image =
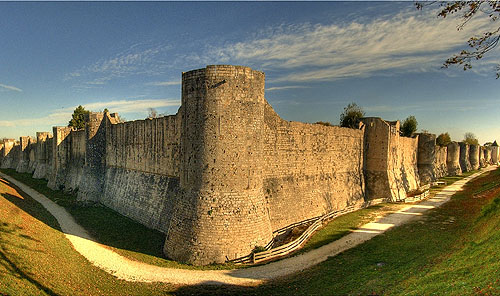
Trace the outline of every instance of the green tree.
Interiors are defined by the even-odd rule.
[[[318,124],[326,126],[334,126],[329,122],[317,121],[319,122],[315,122],[315,124]]]
[[[73,127],[77,129],[83,129],[85,126],[85,116],[90,113],[89,112],[88,110],[84,110],[86,109],[80,105],[74,110],[74,112],[72,115],[72,119],[70,120],[68,125],[69,127]]]
[[[448,145],[451,141],[451,138],[447,131],[446,133],[445,132],[439,135],[436,139],[436,144],[443,147]]]
[[[359,123],[361,118],[364,117],[365,113],[362,108],[355,103],[354,102],[349,104],[345,107],[343,112],[340,117],[340,126],[344,127],[355,128],[355,129],[359,128]]]
[[[459,30],[463,29],[472,18],[485,18],[489,19],[488,25],[484,26],[485,30],[477,35],[469,38],[468,43],[469,49],[464,49],[457,54],[447,59],[443,64],[443,68],[447,68],[452,65],[457,65],[463,68],[464,71],[472,68],[472,62],[480,59],[498,45],[500,40],[500,25],[498,21],[500,18],[500,1],[458,1],[444,2],[433,1],[429,2],[416,2],[417,9],[421,9],[425,6],[438,3],[442,6],[437,16],[445,18],[454,14],[458,14],[461,21],[457,28]],[[496,70],[496,79],[500,78],[500,64],[498,64]]]
[[[401,130],[402,136],[409,137],[411,137],[413,133],[417,130],[418,123],[414,115],[411,116],[407,117],[404,121],[401,127]]]
[[[468,132],[464,134],[464,139],[463,141],[467,144],[474,145],[478,145],[479,143],[475,135],[471,132]]]

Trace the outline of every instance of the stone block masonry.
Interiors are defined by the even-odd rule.
[[[446,164],[447,162],[448,175],[451,176],[459,175],[463,172],[462,171],[460,164],[460,145],[456,142],[452,142],[447,145],[447,159]]]
[[[400,121],[388,122],[376,117],[362,118],[365,130],[364,141],[365,181],[366,179],[366,197],[370,200],[383,198],[392,201],[402,201],[407,197],[406,193],[417,190],[420,185],[417,163],[418,142],[418,138],[409,138],[400,136]]]
[[[453,142],[446,147],[436,146],[435,135],[423,134],[410,138],[400,136],[399,121],[391,122],[378,118],[364,118],[360,129],[353,129],[286,121],[280,118],[264,98],[265,74],[242,66],[214,65],[182,74],[182,103],[176,115],[119,123],[117,114],[92,112],[87,116],[85,129],[77,130],[67,127],[54,127],[52,133],[38,132],[36,139],[21,137],[19,141],[5,139],[0,145],[0,167],[33,173],[33,177],[48,179],[48,187],[73,192],[81,201],[100,203],[149,227],[165,233],[164,253],[169,258],[198,265],[224,262],[250,254],[255,247],[268,245],[273,239],[275,231],[292,224],[339,210],[362,207],[374,200],[403,201],[408,193],[447,174],[460,174],[462,162],[465,170],[498,161],[498,148],[471,147]]]

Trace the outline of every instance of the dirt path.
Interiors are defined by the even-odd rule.
[[[193,270],[166,268],[146,264],[128,259],[106,248],[94,240],[73,218],[65,209],[59,206],[41,194],[20,182],[0,172],[1,177],[14,184],[46,208],[57,220],[62,230],[75,249],[94,265],[117,277],[128,281],[149,282],[164,282],[189,285],[198,284],[218,284],[255,285],[267,280],[295,273],[315,265],[346,250],[358,245],[391,228],[407,222],[414,217],[422,215],[425,211],[439,206],[448,201],[451,196],[462,188],[465,183],[481,174],[496,168],[496,166],[491,166],[482,171],[456,182],[445,188],[434,197],[414,205],[410,205],[398,211],[372,222],[365,224],[358,229],[336,241],[306,253],[264,265],[245,269],[231,270]]]

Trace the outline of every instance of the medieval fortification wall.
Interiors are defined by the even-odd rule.
[[[72,192],[83,202],[98,202],[147,226],[166,233],[164,252],[169,258],[195,264],[222,262],[248,255],[256,246],[264,246],[271,242],[277,230],[295,223],[347,208],[359,208],[378,200],[395,201],[404,200],[408,194],[444,175],[455,174],[498,161],[498,147],[482,147],[453,142],[446,147],[436,146],[436,135],[419,134],[412,138],[400,136],[399,121],[390,122],[377,118],[364,118],[359,129],[353,129],[286,121],[280,118],[264,98],[265,74],[247,67],[219,65],[182,73],[182,104],[177,114],[158,118],[119,123],[116,114],[91,112],[86,119],[86,128],[78,131],[68,127],[54,127],[52,133],[40,132],[33,138],[21,137],[20,141],[4,140],[0,145],[0,167],[32,173],[34,178],[47,178],[49,187]]]

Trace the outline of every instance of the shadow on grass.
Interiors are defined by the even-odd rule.
[[[165,238],[164,234],[160,232],[146,227],[130,219],[100,205],[85,205],[77,202],[73,196],[69,196],[66,200],[61,200],[68,194],[45,187],[46,181],[28,178],[27,174],[21,174],[8,170],[2,170],[2,172],[24,183],[39,192],[66,209],[83,228],[100,243],[118,249],[125,250],[158,258],[159,260],[166,259],[163,255],[162,251]],[[7,200],[14,204],[19,208],[49,226],[61,232],[61,228],[53,216],[48,213],[45,215],[33,206],[33,203],[40,205],[14,184],[1,178],[0,182],[14,189],[23,197],[22,199],[14,195],[8,194],[2,194]],[[50,198],[52,195],[52,190],[56,198]]]
[[[17,276],[28,281],[39,289],[43,291],[49,295],[58,295],[53,291],[49,288],[43,285],[37,281],[32,277],[26,273],[20,268],[18,267],[17,263],[10,259],[7,255],[7,253],[3,247],[1,247],[0,250],[0,264],[4,266],[4,268],[12,274],[17,274]]]
[[[16,244],[10,241],[5,240],[8,235],[13,235],[18,237],[22,240],[29,240],[39,242],[38,240],[31,237],[27,235],[16,233],[22,228],[16,225],[11,225],[5,222],[0,224],[0,265],[9,273],[13,276],[28,281],[39,289],[43,291],[49,295],[59,295],[49,288],[43,285],[31,276],[20,267],[18,262],[14,259],[15,255],[9,254],[5,247],[8,243],[9,248],[21,248],[29,251],[36,252],[41,252],[41,251],[32,249],[27,247],[22,243]],[[20,198],[10,195],[8,199],[13,197],[18,199]],[[5,197],[6,194],[2,194],[1,196]],[[8,294],[1,294],[0,291],[0,295],[6,295]]]

